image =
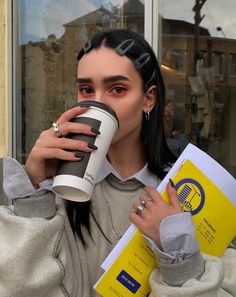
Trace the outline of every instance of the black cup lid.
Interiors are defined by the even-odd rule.
[[[74,106],[87,107],[88,107],[92,106],[100,108],[106,111],[112,115],[116,120],[118,124],[119,127],[119,120],[116,114],[116,113],[111,107],[104,103],[95,101],[82,101],[78,103]]]

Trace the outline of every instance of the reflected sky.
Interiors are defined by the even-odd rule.
[[[236,23],[235,13],[236,11],[236,0],[207,0],[203,6],[202,5],[201,16],[206,15],[200,24],[200,25],[208,29],[212,36],[220,37],[224,37],[224,33],[226,38],[236,38],[236,29],[235,31]],[[188,21],[192,23],[194,22],[194,13],[192,9],[195,3],[195,0],[177,0],[179,1],[171,0],[162,0],[160,5],[161,13],[163,17],[168,18]],[[216,28],[221,27],[223,31],[217,31]]]
[[[111,10],[112,5],[119,7],[126,1],[120,0],[40,0],[19,0],[21,28],[19,38],[21,44],[26,43],[29,41],[36,41],[45,38],[50,34],[55,34],[57,38],[61,37],[64,32],[63,24],[65,24],[92,11],[97,9],[103,5],[106,9]],[[235,16],[236,6],[236,0],[213,0],[207,0],[203,6],[201,15],[206,14],[202,22],[201,21],[201,26],[206,27],[212,36],[224,37],[224,35],[228,38],[236,38],[236,20]],[[184,20],[194,23],[194,13],[192,9],[196,0],[160,0],[160,11],[162,16],[166,18]],[[223,31],[217,31],[216,29],[219,25]],[[144,0],[140,1],[144,3]]]

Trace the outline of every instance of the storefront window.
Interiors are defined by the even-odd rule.
[[[222,1],[216,0],[160,0],[160,42],[159,55],[166,86],[167,95],[166,108],[166,120],[169,126],[166,132],[169,146],[175,154],[179,155],[188,141],[193,143],[205,151],[218,161],[236,177],[236,139],[235,135],[236,117],[236,39],[235,28],[236,22],[234,14],[236,4],[235,0],[229,0],[227,7],[222,8]]]
[[[159,44],[158,55],[166,86],[166,121],[165,125],[168,143],[173,152],[178,156],[184,148],[188,142],[194,143],[213,157],[236,177],[236,141],[234,129],[236,122],[236,50],[235,17],[236,1],[229,0],[229,5],[222,10],[222,2],[218,0],[161,0],[157,1],[131,0],[93,0],[89,1],[81,0],[44,0],[40,1],[32,0],[18,0],[18,22],[16,27],[19,36],[17,45],[18,51],[15,62],[16,90],[16,131],[15,156],[19,161],[24,162],[33,144],[41,131],[49,127],[62,111],[74,104],[76,100],[75,78],[76,74],[76,57],[79,50],[86,41],[95,33],[102,30],[117,28],[128,28],[144,36],[145,8],[152,3],[155,8],[159,2],[159,10],[152,11],[153,19],[149,24],[151,35],[158,30],[150,25],[155,23],[159,29],[157,36],[151,36],[155,44]]]
[[[40,132],[50,127],[52,122],[57,118],[63,110],[74,105],[76,101],[76,88],[75,84],[76,74],[76,59],[78,52],[87,40],[98,31],[109,29],[122,28],[131,29],[144,36],[144,0],[130,0],[126,1],[122,0],[105,1],[99,0],[88,1],[80,0],[21,0],[17,2],[18,4],[18,23],[15,27],[18,32],[18,40],[15,48],[18,48],[15,64],[14,64],[16,76],[16,117],[17,121],[15,126],[16,132],[15,155],[19,161],[24,162]]]

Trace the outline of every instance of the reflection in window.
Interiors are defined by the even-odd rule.
[[[230,55],[231,63],[230,73],[232,76],[236,76],[236,54],[232,54]]]
[[[173,55],[174,63],[174,67],[176,71],[180,72],[184,72],[185,68],[185,66],[186,52],[183,50],[174,50]]]
[[[229,170],[236,177],[236,142],[235,138],[236,114],[236,82],[235,78],[236,72],[236,38],[233,12],[236,8],[236,0],[229,0],[230,8],[222,10],[222,3],[218,1],[203,1],[199,13],[203,18],[196,18],[197,11],[194,0],[168,1],[160,0],[160,50],[160,59],[166,87],[166,107],[171,105],[173,112],[172,122],[176,130],[181,131],[188,140],[209,154]],[[176,141],[181,142],[173,138],[168,142],[174,153],[179,154],[181,150],[176,151]]]
[[[201,50],[200,54],[201,58],[199,62],[200,62],[202,68],[203,67],[205,68],[208,67],[209,64],[208,59],[208,54],[206,50]]]
[[[214,67],[215,75],[221,75],[222,73],[222,69],[223,57],[223,53],[219,52],[214,52],[213,57],[213,63]]]
[[[21,74],[17,79],[19,87],[18,93],[20,94],[17,100],[17,147],[17,157],[19,161],[24,162],[33,144],[41,131],[47,129],[58,117],[62,111],[74,105],[77,96],[75,83],[76,77],[76,59],[78,52],[91,36],[102,30],[121,28],[129,28],[144,36],[144,0],[96,1],[66,0],[61,0],[59,5],[57,0],[43,0],[39,2],[35,0],[22,0],[18,1],[20,25],[17,28],[20,33],[20,51],[19,55],[22,59],[17,61],[17,69],[16,73]]]

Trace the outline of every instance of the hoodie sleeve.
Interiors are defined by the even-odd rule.
[[[236,250],[233,248],[228,248],[221,258],[204,254],[203,253],[204,267],[204,271],[200,278],[191,278],[186,281],[180,286],[175,286],[168,284],[164,281],[161,273],[159,269],[155,269],[152,273],[150,277],[151,292],[150,297],[213,297],[236,297],[236,283],[235,279],[236,271]],[[188,262],[192,260],[190,258],[178,263],[167,265],[166,270],[168,269],[170,274],[178,274],[178,272],[185,273],[188,269]]]
[[[80,285],[78,280],[82,279],[80,273],[78,259],[78,251],[76,246],[75,239],[70,227],[64,207],[55,205],[55,197],[51,189],[51,184],[50,180],[46,180],[40,185],[39,189],[35,189],[32,185],[23,167],[15,159],[7,158],[4,163],[4,189],[8,198],[12,201],[13,206],[0,206],[0,297],[78,297],[79,287]]]
[[[67,219],[62,206],[59,206],[55,214],[51,219],[22,217],[15,214],[12,206],[2,206],[0,209],[0,287],[1,297],[77,297],[79,277],[74,259],[76,259],[76,249],[72,233],[68,225]]]

